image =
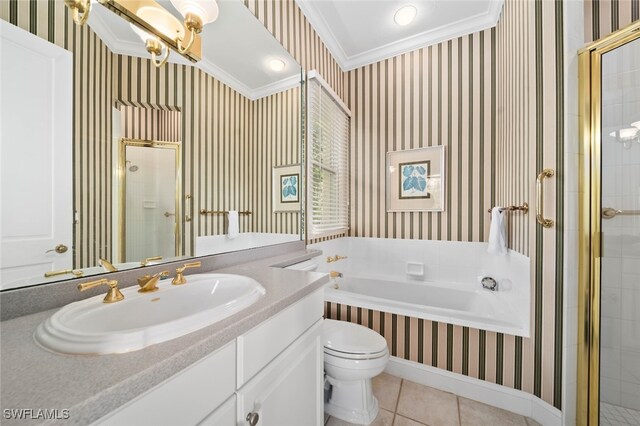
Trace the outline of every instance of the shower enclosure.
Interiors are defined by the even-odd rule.
[[[578,424],[593,425],[640,425],[640,21],[630,26],[588,46],[580,52],[580,92],[582,155],[580,223],[580,301],[578,371]]]
[[[120,234],[120,262],[138,261],[159,256],[166,259],[180,255],[180,203],[181,197],[180,144],[176,142],[144,141],[140,140],[122,139],[120,149],[120,216],[119,220]]]

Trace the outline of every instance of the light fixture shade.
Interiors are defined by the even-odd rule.
[[[171,0],[171,2],[176,9],[180,12],[182,16],[186,18],[189,13],[197,16],[202,20],[203,25],[213,22],[217,19],[219,11],[218,6],[215,0]]]
[[[146,22],[154,27],[159,32],[171,39],[180,38],[184,38],[185,34],[184,28],[181,22],[173,15],[163,8],[150,6],[143,6],[137,11],[137,15]]]
[[[394,16],[394,20],[397,24],[401,26],[405,26],[412,22],[415,18],[417,14],[417,10],[415,6],[411,5],[406,5],[397,10]]]

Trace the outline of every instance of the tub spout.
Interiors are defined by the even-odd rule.
[[[339,272],[335,271],[331,271],[330,273],[330,277],[333,278],[343,277],[343,274]]]

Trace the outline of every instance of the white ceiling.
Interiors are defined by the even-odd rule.
[[[504,0],[295,0],[298,5],[345,72],[346,71],[398,55],[406,52],[495,26],[499,18]],[[400,7],[410,4],[419,9],[415,21],[403,27],[396,24],[393,19],[395,13]]]
[[[300,83],[300,66],[281,45],[244,5],[242,0],[218,0],[219,16],[215,22],[205,26],[201,34],[202,42],[202,60],[194,65],[172,50],[168,62],[193,65],[203,70],[250,99],[256,99],[294,87]],[[95,1],[93,4],[88,24],[114,53],[125,55],[149,58],[142,41],[133,31],[127,22]],[[286,65],[284,70],[280,72],[272,71],[268,66],[269,59],[278,58],[284,61]],[[182,21],[181,15],[174,9],[169,0],[159,0],[160,4]]]

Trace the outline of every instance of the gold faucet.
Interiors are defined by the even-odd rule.
[[[157,256],[153,257],[147,258],[141,261],[140,264],[142,266],[147,266],[151,261],[155,261],[162,260],[162,256]]]
[[[333,257],[329,256],[326,260],[327,263],[331,263],[336,262],[343,259],[347,259],[347,256],[344,256],[336,255]]]
[[[117,272],[118,270],[112,263],[105,259],[101,258],[99,258],[99,264],[103,267],[106,272]]]
[[[187,283],[186,279],[183,274],[186,269],[189,268],[193,268],[202,266],[200,261],[196,261],[196,262],[185,263],[182,267],[176,269],[176,275],[172,281],[173,286],[174,285],[181,285]]]
[[[330,274],[330,278],[334,278],[343,277],[343,274],[339,272],[335,271],[331,271]]]
[[[83,271],[70,269],[64,269],[66,270],[61,270],[45,272],[43,276],[47,278],[60,275],[71,274],[75,276],[76,277],[82,277],[84,273]]]
[[[168,277],[170,273],[169,271],[163,271],[152,276],[147,274],[137,279],[138,283],[141,288],[137,291],[141,293],[158,291],[157,284],[160,279]]]
[[[124,295],[119,291],[117,280],[108,280],[107,277],[99,280],[78,284],[78,288],[81,292],[104,284],[109,286],[109,289],[103,300],[103,303],[112,303],[117,302],[124,299]]]

